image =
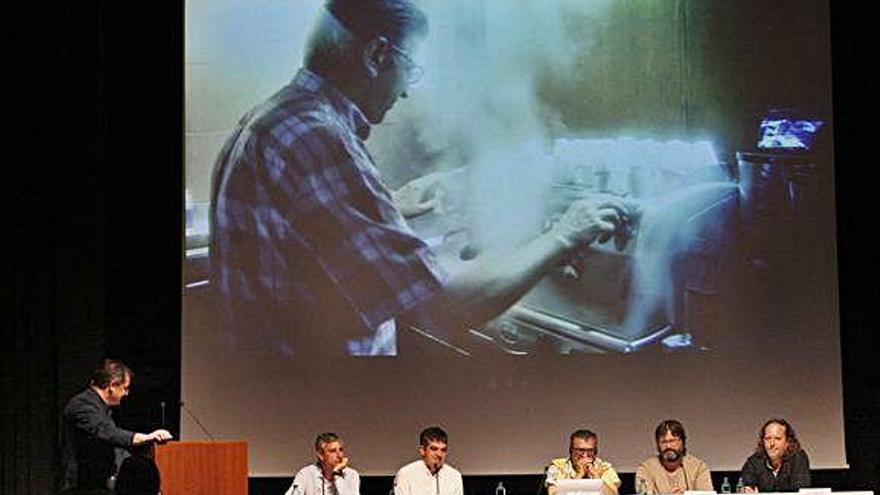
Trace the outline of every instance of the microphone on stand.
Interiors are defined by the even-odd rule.
[[[200,428],[212,441],[216,441],[216,439],[207,429],[203,424],[195,415],[186,405],[184,401],[180,401],[179,404],[182,409],[187,412],[187,413],[196,423]]]
[[[166,420],[165,411],[166,403],[164,400],[160,402],[161,412],[161,425],[162,429],[167,429],[166,426]]]

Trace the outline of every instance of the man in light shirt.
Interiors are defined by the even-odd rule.
[[[683,493],[688,490],[705,491],[714,491],[709,468],[705,462],[686,451],[686,434],[682,424],[678,420],[663,420],[655,429],[655,438],[658,455],[645,460],[636,470],[636,487],[638,492],[639,480],[643,480],[645,493],[652,494],[666,494]]]
[[[394,482],[394,495],[463,495],[463,483],[461,473],[451,466],[445,463],[448,450],[448,437],[445,431],[438,427],[429,427],[422,431],[419,438],[418,452],[421,459],[405,465],[397,472]]]
[[[339,436],[334,433],[326,432],[318,435],[315,442],[316,462],[300,469],[295,476],[292,484],[285,495],[359,495],[359,486],[360,482],[358,472],[348,466],[349,460],[345,453],[344,445]]]
[[[587,478],[603,480],[602,495],[617,495],[621,482],[613,466],[608,462],[598,457],[598,438],[595,432],[585,429],[580,429],[570,434],[569,447],[569,457],[552,459],[546,471],[545,485],[548,495],[556,495],[558,480],[580,479]]]

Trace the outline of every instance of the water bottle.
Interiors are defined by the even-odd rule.
[[[643,495],[647,494],[647,484],[645,479],[641,477],[636,477],[635,487],[637,495]]]
[[[502,482],[499,482],[495,490],[495,495],[506,495],[506,488],[504,487]]]
[[[728,477],[725,476],[721,485],[721,492],[725,494],[727,494],[731,493],[731,486]]]
[[[740,477],[736,485],[736,493],[744,493],[745,489],[744,488],[744,484],[742,478]]]

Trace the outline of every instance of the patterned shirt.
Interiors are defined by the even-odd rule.
[[[552,460],[546,472],[545,486],[555,485],[558,480],[578,478],[576,470],[571,462],[570,458],[558,458]],[[615,470],[611,464],[597,457],[596,457],[591,468],[592,478],[601,478],[606,485],[615,489],[620,486],[621,482]]]
[[[253,330],[287,355],[300,349],[327,349],[327,342],[339,344],[336,350],[356,354],[395,354],[393,318],[438,294],[447,278],[427,245],[409,228],[393,201],[365,145],[370,128],[365,116],[350,99],[312,72],[302,68],[291,83],[244,116],[219,155],[212,182],[211,239],[212,281],[224,298],[233,328]]]

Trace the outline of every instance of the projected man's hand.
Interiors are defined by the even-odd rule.
[[[623,199],[618,201],[623,209],[619,211],[619,222],[616,224],[613,232],[600,235],[598,242],[604,243],[613,238],[615,249],[622,252],[626,247],[630,239],[635,236],[636,228],[636,224],[641,215],[642,209],[640,205],[634,201]]]
[[[615,198],[604,198],[600,200],[584,199],[573,202],[553,227],[554,233],[563,243],[570,247],[587,245],[598,239],[606,241],[611,238],[622,224],[627,215],[627,208],[622,202]]]
[[[421,215],[438,208],[442,205],[442,201],[444,194],[440,185],[441,181],[445,174],[441,172],[436,172],[415,179],[407,183],[392,193],[394,201],[404,217],[409,218]]]

